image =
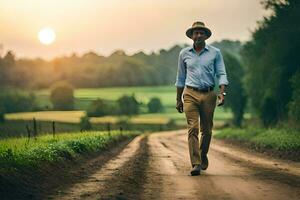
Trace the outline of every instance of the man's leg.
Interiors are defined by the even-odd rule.
[[[188,128],[188,142],[189,150],[191,165],[193,166],[197,164],[200,165],[201,163],[200,153],[199,144],[199,137],[198,139],[199,131],[199,108],[197,100],[191,91],[187,90],[184,95],[184,110],[186,117]]]
[[[200,146],[200,152],[202,157],[207,155],[209,148],[211,140],[213,124],[213,118],[214,112],[216,105],[216,101],[217,95],[212,91],[205,94],[204,95],[202,103],[200,107],[200,129],[201,133]]]

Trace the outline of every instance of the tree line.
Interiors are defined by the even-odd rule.
[[[59,57],[49,61],[41,59],[16,59],[13,52],[9,51],[2,57],[0,57],[0,86],[14,86],[20,88],[40,89],[49,87],[56,82],[61,81],[66,81],[73,85],[75,88],[92,87],[127,86],[152,85],[164,85],[172,83],[176,74],[177,58],[179,52],[183,46],[176,45],[167,50],[162,49],[157,53],[146,54],[143,52],[139,52],[133,55],[126,55],[124,51],[118,50],[107,57],[102,56],[92,52],[87,53],[81,56],[73,55],[65,57]]]

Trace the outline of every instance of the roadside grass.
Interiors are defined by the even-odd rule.
[[[99,151],[106,149],[111,144],[118,141],[138,135],[140,132],[126,131],[121,132],[117,131],[108,132],[92,131],[90,132],[83,132],[63,133],[59,134],[54,137],[50,134],[38,136],[36,140],[32,138],[28,141],[28,138],[24,137],[15,138],[11,138],[0,140],[0,172],[14,170],[30,168],[34,167],[35,168],[45,164],[54,163],[65,160],[71,160],[81,154]]]
[[[214,137],[218,139],[222,139],[241,142],[246,143],[250,143],[256,146],[268,149],[272,149],[282,151],[291,151],[300,152],[300,134],[298,130],[278,129],[272,128],[268,129],[260,128],[249,127],[244,129],[236,128],[229,128],[218,130],[214,133]]]

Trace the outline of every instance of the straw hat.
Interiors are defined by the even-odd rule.
[[[205,30],[206,33],[208,38],[212,35],[212,33],[210,29],[206,27],[204,23],[202,22],[194,22],[191,28],[189,28],[186,32],[187,37],[192,38],[193,31],[196,29],[201,29]]]

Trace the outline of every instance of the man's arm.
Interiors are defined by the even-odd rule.
[[[186,76],[186,69],[182,56],[182,52],[179,53],[178,62],[178,68],[177,73],[175,86],[177,87],[177,91],[176,100],[177,101],[176,105],[176,109],[181,113],[183,112],[183,103],[181,99],[185,84]]]
[[[219,83],[220,93],[218,96],[219,100],[218,106],[220,106],[224,104],[225,102],[225,95],[222,94],[226,91],[226,88],[229,83],[227,79],[227,75],[224,62],[222,55],[220,51],[219,52],[218,50],[215,64],[216,70],[216,75],[218,79]]]
[[[183,87],[177,87],[177,95],[176,99],[177,101],[181,101],[182,94],[184,89]]]

